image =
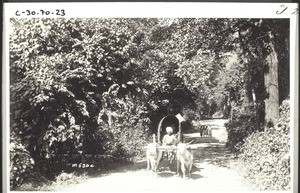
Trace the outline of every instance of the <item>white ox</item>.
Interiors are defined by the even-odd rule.
[[[162,155],[162,151],[158,149],[159,145],[158,143],[151,143],[147,145],[146,153],[147,165],[147,169],[149,175],[150,171],[152,171],[154,173],[158,172],[157,171],[158,165],[161,159]]]
[[[191,175],[191,170],[193,163],[193,155],[191,150],[189,146],[188,146],[191,142],[187,143],[179,143],[177,146],[176,159],[177,157],[177,175],[180,175],[179,170],[180,167],[183,174],[183,178],[186,178],[186,174],[189,178]]]
[[[152,171],[154,173],[156,173],[158,168],[158,165],[162,157],[162,152],[163,151],[159,150],[159,145],[156,141],[156,137],[154,133],[153,135],[153,142],[147,145],[146,149],[146,153],[147,169],[149,175],[150,171]]]

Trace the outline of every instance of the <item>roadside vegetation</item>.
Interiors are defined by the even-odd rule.
[[[291,169],[290,165],[291,161],[290,142],[290,105],[289,100],[285,100],[280,107],[280,116],[278,120],[274,126],[263,131],[259,132],[254,132],[244,139],[244,144],[240,147],[241,154],[239,155],[240,169],[243,173],[246,178],[250,180],[255,185],[257,189],[262,190],[287,190],[291,188]]]

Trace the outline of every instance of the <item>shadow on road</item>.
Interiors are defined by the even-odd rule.
[[[122,162],[112,163],[104,168],[91,170],[88,171],[88,175],[91,177],[95,177],[95,178],[109,175],[113,173],[123,173],[131,171],[137,171],[142,170],[147,168],[147,164],[146,161],[142,161],[142,162],[135,163],[129,162]]]
[[[207,162],[214,165],[221,167],[226,167],[228,168],[232,160],[236,159],[232,153],[224,146],[219,146],[215,147],[207,147],[199,148],[197,152],[195,152],[194,157],[194,162],[196,163],[200,163]]]
[[[158,175],[159,177],[166,178],[172,177],[176,174],[169,172],[159,172]]]
[[[198,179],[203,178],[203,176],[199,174],[193,174],[192,172],[191,177],[191,179],[195,180]]]
[[[161,168],[158,173],[158,176],[164,178],[168,178],[173,177],[177,175],[176,172],[172,172],[171,170],[165,169],[162,170]],[[199,174],[198,175],[198,171],[200,171],[200,169],[194,166],[193,165],[191,172],[191,176],[190,178],[194,180],[198,179],[203,178],[203,176]],[[180,177],[182,177],[182,173],[180,171]]]
[[[191,143],[197,147],[197,148],[194,152],[194,163],[199,164],[206,162],[220,167],[224,167],[228,168],[230,163],[235,159],[235,154],[231,153],[226,147],[224,142],[220,142],[219,140],[214,137],[202,137],[196,132],[193,133],[190,133],[185,135],[185,141],[194,141]]]
[[[199,136],[195,137],[195,135],[191,136],[187,136],[189,135],[185,136],[185,138],[184,138],[186,142],[194,141],[193,142],[193,144],[202,143],[219,143],[219,140],[216,139],[211,137],[201,137]]]

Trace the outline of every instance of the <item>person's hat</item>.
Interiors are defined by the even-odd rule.
[[[173,128],[171,127],[166,127],[166,131],[169,132],[173,132]]]

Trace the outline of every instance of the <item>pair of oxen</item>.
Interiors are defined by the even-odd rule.
[[[193,142],[185,143],[180,142],[175,146],[167,146],[161,145],[153,140],[153,143],[151,143],[146,146],[146,151],[147,167],[148,175],[151,171],[153,173],[157,173],[158,167],[161,160],[164,152],[170,155],[175,156],[177,163],[177,168],[176,173],[179,177],[180,175],[180,169],[182,174],[183,178],[186,178],[191,176],[191,170],[193,163],[193,154],[190,145]],[[170,158],[172,163],[172,158],[174,157]]]

